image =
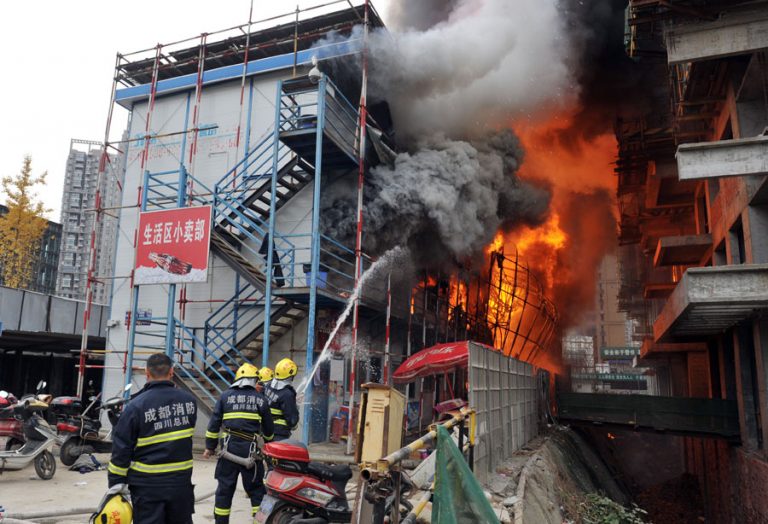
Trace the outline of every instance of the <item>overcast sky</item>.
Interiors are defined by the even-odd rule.
[[[65,165],[71,138],[102,141],[109,101],[112,73],[116,52],[126,53],[240,24],[247,22],[250,0],[227,0],[216,2],[197,0],[135,0],[127,4],[105,0],[42,0],[21,2],[8,0],[0,2],[0,44],[3,72],[0,76],[0,176],[13,175],[19,171],[25,154],[32,155],[34,173],[48,172],[48,186],[38,193],[51,211],[48,218],[59,221]],[[303,7],[325,3],[318,0],[254,0],[254,20],[289,12],[298,4]],[[126,111],[118,109],[112,131],[124,128]],[[383,17],[387,18],[387,0],[373,0]]]

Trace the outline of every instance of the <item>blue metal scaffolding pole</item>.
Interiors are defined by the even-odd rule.
[[[174,353],[175,317],[176,284],[170,284],[167,305],[165,352],[173,361]],[[179,175],[177,191],[177,207],[181,208],[186,205],[187,180],[187,172],[184,163],[184,159],[186,148],[187,133],[182,133],[182,138],[179,161]],[[184,130],[188,130],[189,113],[191,97],[191,92],[187,94]]]
[[[273,270],[274,259],[273,255],[274,249],[275,217],[276,209],[275,194],[276,196],[277,175],[279,167],[279,150],[280,140],[279,136],[281,113],[282,80],[278,81],[275,109],[275,116],[273,136],[273,161],[270,185],[270,204],[268,233],[267,256],[266,289],[264,310],[262,354],[262,366],[268,366],[269,362],[272,292]]]
[[[140,286],[134,284],[133,291],[128,342],[128,349],[126,359],[126,373],[125,378],[127,387],[132,383],[132,370],[133,366],[136,331],[136,319],[137,315]],[[149,180],[149,170],[144,170],[142,187],[145,188],[141,198],[140,212],[146,211],[148,194],[146,190]],[[124,391],[124,397],[127,398],[130,396],[130,390]]]
[[[321,175],[322,167],[323,132],[325,121],[325,98],[327,79],[323,74],[318,85],[316,145],[315,156],[315,173],[313,193],[312,214],[311,274],[310,279],[309,312],[307,332],[306,365],[305,373],[310,373],[313,367],[314,355],[317,300],[317,282],[319,269],[321,241],[319,232]],[[308,379],[303,400],[304,407],[302,421],[302,439],[304,443],[309,443],[310,426],[309,421],[312,402],[312,381]]]

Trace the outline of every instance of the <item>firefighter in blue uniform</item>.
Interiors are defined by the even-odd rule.
[[[266,442],[272,440],[274,430],[272,417],[265,397],[255,389],[258,381],[258,369],[250,364],[243,364],[236,373],[236,380],[217,402],[206,432],[206,448],[203,456],[209,459],[214,453],[221,437],[223,442],[215,473],[218,484],[215,499],[214,515],[216,524],[228,524],[231,511],[231,503],[236,488],[238,477],[242,476],[243,486],[251,501],[253,516],[257,513],[265,492],[263,483],[264,473],[263,462],[255,456],[258,449],[257,437],[260,433]]]
[[[197,413],[196,401],[190,393],[176,388],[173,383],[173,363],[167,355],[158,353],[150,356],[146,363],[146,385],[126,405],[113,434],[113,446],[111,459],[108,466],[108,482],[111,489],[120,484],[127,484],[130,490],[133,507],[133,524],[191,524],[194,510],[194,495],[192,481],[192,441]]]
[[[291,384],[298,371],[297,366],[291,359],[285,358],[275,366],[273,379],[265,389],[265,393],[275,425],[275,441],[289,439],[293,430],[297,427],[299,420],[299,413],[296,400],[296,392]]]

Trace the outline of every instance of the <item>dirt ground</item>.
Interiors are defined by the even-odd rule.
[[[48,481],[40,480],[36,475],[32,466],[20,471],[7,471],[0,476],[0,505],[5,508],[6,516],[17,519],[19,514],[28,514],[59,510],[63,512],[71,509],[95,507],[101,499],[107,487],[106,471],[97,471],[85,474],[69,471],[57,459],[57,468],[54,478]],[[200,455],[196,455],[193,472],[193,480],[196,498],[213,493],[216,487],[214,476],[215,460],[204,460]],[[251,503],[239,484],[232,506],[232,522],[246,522],[250,515]],[[213,512],[214,498],[211,496],[198,502],[193,520],[194,524],[201,524],[213,522]],[[67,517],[26,519],[38,523],[81,524],[87,520],[82,514]],[[109,455],[95,455],[105,465],[109,459]]]
[[[651,522],[662,524],[667,522],[679,524],[701,524],[707,522],[704,506],[696,477],[685,475],[676,479],[671,480],[659,485],[646,489],[637,496],[637,503],[648,512],[648,517]]]

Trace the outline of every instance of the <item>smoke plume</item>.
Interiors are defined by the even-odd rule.
[[[489,134],[471,142],[452,140],[440,134],[424,137],[414,144],[413,151],[398,154],[392,167],[381,165],[372,169],[366,181],[364,216],[365,229],[364,248],[369,253],[378,254],[397,244],[407,244],[416,258],[432,264],[444,257],[462,259],[481,251],[492,239],[497,229],[507,222],[537,224],[543,220],[549,206],[549,193],[539,186],[520,180],[516,175],[523,156],[519,141],[509,130]],[[354,237],[356,223],[349,188],[342,186],[330,193],[323,204],[323,227],[331,236],[347,240]]]
[[[420,1],[398,0],[390,8],[400,26],[392,32],[374,32],[371,38],[371,97],[387,100],[392,108],[395,124],[401,139],[441,132],[453,138],[459,138],[497,126],[503,122],[544,111],[551,112],[567,106],[576,92],[569,64],[568,42],[564,36],[564,22],[556,0],[516,1],[513,7],[508,0],[488,0]]]

